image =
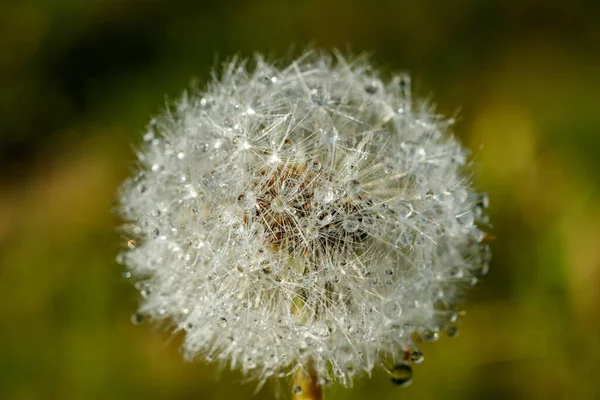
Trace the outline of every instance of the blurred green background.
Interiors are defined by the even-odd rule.
[[[118,218],[110,212],[117,186],[130,172],[134,159],[132,150],[149,118],[164,108],[165,98],[176,98],[195,76],[202,85],[216,62],[236,53],[248,56],[257,51],[276,56],[286,55],[292,44],[373,52],[373,62],[386,70],[409,70],[419,96],[432,96],[441,113],[460,116],[455,133],[473,150],[478,189],[490,192],[494,258],[489,275],[469,293],[459,337],[424,346],[425,362],[415,367],[413,385],[405,389],[394,387],[382,370],[348,390],[336,386],[326,391],[327,399],[589,399],[600,398],[600,158],[600,31],[598,2],[537,0],[368,1],[352,0],[266,1],[252,0],[209,1],[25,0],[0,3],[0,399],[253,399],[254,383],[246,384],[237,372],[219,371],[211,365],[183,363],[179,348],[181,337],[129,321],[137,301],[136,291],[125,281],[114,257],[123,244],[116,230]],[[268,387],[255,398],[272,398]]]

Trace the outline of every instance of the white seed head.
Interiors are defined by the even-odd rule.
[[[173,323],[176,330],[185,330],[184,355],[227,363],[262,382],[269,377],[282,377],[310,364],[323,383],[336,380],[350,386],[355,375],[369,373],[376,366],[413,357],[413,362],[423,359],[411,340],[418,336],[432,341],[449,328],[454,333],[459,295],[487,270],[490,253],[476,222],[485,222],[486,196],[471,192],[466,150],[448,133],[451,121],[433,113],[430,105],[411,98],[410,77],[401,74],[386,82],[368,64],[365,57],[348,60],[337,54],[307,53],[287,66],[272,65],[257,56],[254,68],[245,61],[227,62],[220,77],[213,80],[204,91],[185,94],[171,111],[151,122],[138,155],[140,172],[125,183],[120,194],[121,212],[125,219],[128,245],[120,257],[143,296],[137,316]]]

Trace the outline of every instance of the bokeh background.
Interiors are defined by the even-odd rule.
[[[236,372],[220,371],[209,365],[184,363],[179,352],[180,337],[144,325],[133,326],[129,317],[136,308],[137,296],[114,257],[124,244],[116,230],[118,219],[111,211],[117,186],[130,173],[134,159],[132,149],[147,122],[196,78],[201,85],[209,78],[211,68],[232,54],[251,56],[256,50],[277,57],[306,46],[373,52],[373,61],[387,71],[410,70],[418,95],[433,98],[441,113],[459,116],[455,134],[473,149],[478,188],[490,193],[494,257],[489,275],[469,293],[459,337],[424,346],[425,362],[415,367],[413,386],[404,389],[393,386],[385,372],[358,381],[351,391],[336,386],[326,391],[327,399],[599,399],[600,391],[600,31],[598,2],[538,0],[367,1],[353,0],[231,0],[214,1],[23,0],[0,2],[0,399],[252,399],[254,388]],[[273,397],[269,387],[256,395],[257,400]]]

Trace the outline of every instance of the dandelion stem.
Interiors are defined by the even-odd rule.
[[[317,375],[311,364],[306,369],[302,369],[296,372],[293,382],[292,391],[293,393],[292,400],[321,400],[323,399],[321,387],[318,382]]]

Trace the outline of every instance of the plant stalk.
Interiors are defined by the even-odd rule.
[[[297,371],[294,376],[292,390],[292,400],[322,400],[323,398],[322,389],[318,382],[317,374],[310,364],[306,369],[302,369]]]

